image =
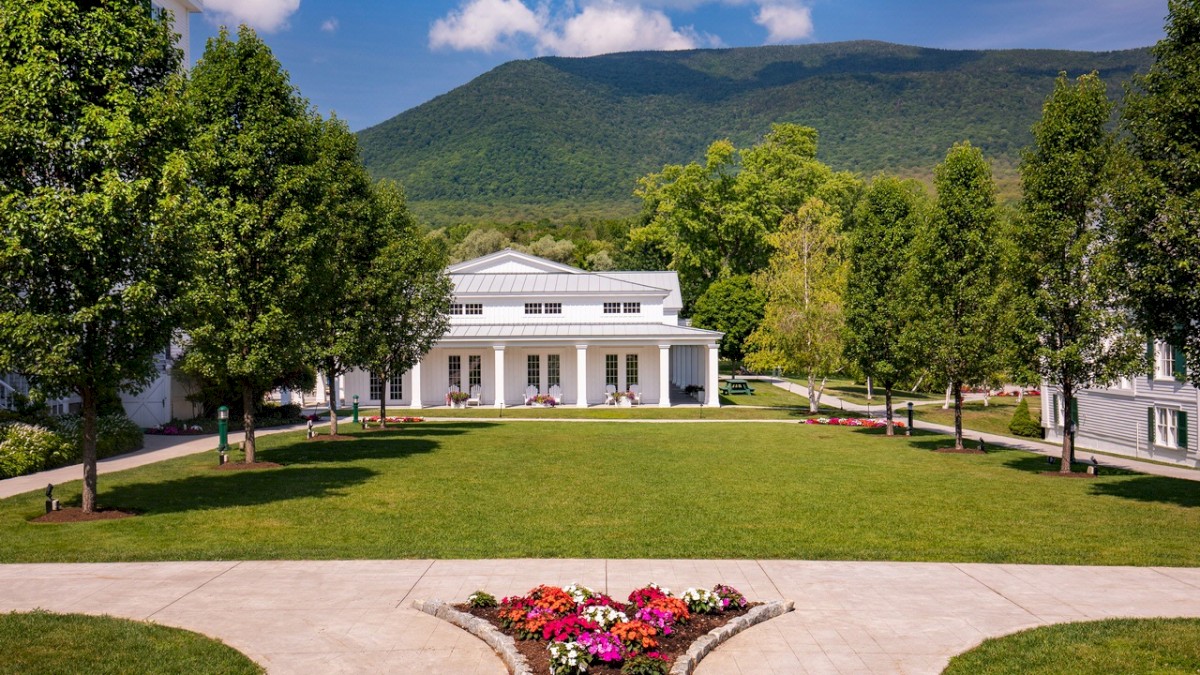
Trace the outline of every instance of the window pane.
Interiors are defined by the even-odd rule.
[[[605,302],[603,308],[604,314],[609,314],[620,313],[621,309],[621,303],[617,302]]]
[[[369,399],[377,401],[382,400],[382,380],[375,372],[370,373],[369,395]]]
[[[478,303],[472,304],[465,304],[465,315],[482,315],[482,304]]]
[[[556,354],[551,354],[547,356],[547,387],[557,386],[561,386],[561,379],[560,374],[561,372],[560,355]]]
[[[527,386],[532,386],[536,387],[540,386],[540,355],[532,354],[527,356]]]
[[[448,387],[460,387],[461,383],[461,356],[457,355],[450,355],[448,358]]]
[[[542,303],[525,303],[524,307],[526,315],[541,314],[542,312]]]
[[[463,303],[450,303],[450,315],[463,315]]]
[[[390,378],[389,387],[389,401],[399,402],[403,397],[403,393],[402,374],[395,374]]]
[[[482,368],[481,367],[481,355],[468,355],[468,371],[469,387],[480,386],[482,382],[481,377]]]
[[[606,385],[618,386],[618,355],[614,354],[605,354],[605,379]]]
[[[638,354],[628,354],[626,357],[626,386],[635,385],[639,384],[638,371]]]
[[[624,313],[640,313],[640,302],[625,302],[624,305]]]
[[[562,303],[546,303],[544,307],[545,307],[545,314],[562,314]]]

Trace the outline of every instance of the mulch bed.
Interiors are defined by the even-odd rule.
[[[103,508],[91,513],[85,513],[81,507],[65,507],[58,511],[53,511],[33,519],[29,522],[40,523],[65,523],[123,519],[138,516],[138,512],[124,511],[112,508]]]
[[[240,462],[228,462],[228,463],[214,467],[217,470],[232,471],[255,470],[280,468],[284,465],[272,462],[256,462],[252,463]]]
[[[323,442],[326,441],[345,441],[356,440],[356,437],[342,434],[319,434],[307,439],[309,441]]]
[[[696,639],[716,628],[724,625],[733,619],[746,613],[753,607],[763,603],[751,603],[747,607],[736,610],[729,610],[720,614],[694,614],[686,624],[675,626],[673,634],[666,636],[655,636],[659,641],[659,647],[654,650],[670,659],[672,663],[689,648]],[[466,604],[457,604],[454,609],[485,619],[502,632],[513,637],[518,650],[527,660],[533,673],[550,673],[550,659],[547,641],[518,639],[513,632],[500,629],[498,616],[499,608],[476,608]],[[588,672],[615,675],[621,672],[620,665],[612,666],[603,662],[597,661],[589,665]]]
[[[975,448],[964,448],[960,449],[952,448],[937,448],[934,452],[945,454],[961,454],[982,455],[987,454],[986,452]]]

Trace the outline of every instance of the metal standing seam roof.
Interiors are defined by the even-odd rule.
[[[684,338],[719,340],[723,333],[695,328],[655,323],[620,323],[552,324],[531,323],[527,324],[454,324],[442,340],[458,340],[548,338]]]
[[[664,308],[668,309],[681,310],[683,306],[677,273],[672,271],[611,271],[597,274],[625,281],[661,289],[667,291],[667,296],[664,302]]]
[[[481,273],[477,274],[451,274],[455,296],[510,294],[589,293],[670,296],[670,290],[650,285],[598,274],[518,273]]]

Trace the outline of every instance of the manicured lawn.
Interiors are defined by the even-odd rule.
[[[1189,674],[1200,672],[1200,619],[1114,619],[1103,621],[1061,624],[1032,629],[1004,637],[987,640],[978,647],[952,659],[943,675],[1057,675],[1064,673],[1083,675],[1101,675],[1130,673]]]
[[[309,443],[298,433],[260,438],[261,458],[287,465],[281,469],[249,472],[216,472],[213,452],[100,477],[100,504],[141,511],[139,517],[101,522],[54,525],[28,523],[44,509],[40,491],[0,501],[0,562],[117,560],[542,557],[846,559],[1157,565],[1200,565],[1200,491],[1195,483],[1153,476],[1105,475],[1093,480],[1043,477],[1044,461],[1035,455],[1006,450],[982,456],[931,453],[948,442],[944,436],[885,437],[865,430],[782,423],[641,424],[472,420],[416,423],[396,430],[357,432],[359,440]],[[78,501],[78,482],[59,486],[55,493],[68,504]],[[1064,523],[1062,513],[1087,514]]]
[[[1008,427],[1018,402],[1015,397],[992,397],[989,401],[989,405],[985,407],[981,401],[963,402],[963,426],[967,429],[1019,438],[1010,432]],[[914,411],[916,419],[952,427],[954,423],[954,412],[953,407],[943,410],[940,405],[915,406]],[[1027,397],[1031,416],[1035,422],[1040,421],[1041,409],[1041,401],[1039,397]]]
[[[686,420],[800,420],[808,417],[805,399],[780,389],[778,396],[771,392],[764,395],[721,397],[723,407],[692,406],[668,408],[647,405],[631,407],[599,406],[583,409],[567,406],[548,408],[517,406],[500,409],[489,406],[455,409],[441,407],[418,410],[402,408],[388,409],[390,416],[419,416],[433,418],[441,418],[493,420],[507,418],[606,420],[635,419]],[[378,416],[378,409],[364,411],[360,408],[360,416]],[[788,407],[770,408],[771,405],[784,405]],[[777,390],[773,385],[763,385]],[[727,399],[741,399],[732,402]]]
[[[217,641],[189,631],[122,619],[74,614],[63,615],[40,612],[0,614],[0,673],[18,675],[58,675],[62,673],[202,673],[221,674],[262,673],[263,669],[239,652]]]
[[[754,395],[742,394],[720,396],[722,406],[756,406],[781,407],[802,409],[803,412],[807,412],[808,401],[807,397],[801,396],[766,381],[749,380],[749,384],[755,391]]]

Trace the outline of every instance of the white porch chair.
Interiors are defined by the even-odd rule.
[[[633,384],[629,386],[629,391],[632,395],[632,405],[640,405],[640,394],[641,396],[640,387],[638,384]]]
[[[528,385],[525,390],[525,404],[527,405],[531,404],[538,394],[538,387],[533,385]]]
[[[562,391],[561,386],[555,384],[550,387],[548,393],[553,400],[556,405],[562,404]]]
[[[477,406],[481,405],[481,385],[472,385],[470,388],[470,396],[466,402],[466,406]]]
[[[616,389],[615,385],[609,384],[605,386],[605,393],[606,397],[605,404],[608,405],[615,405],[616,403],[615,392],[616,394]]]

